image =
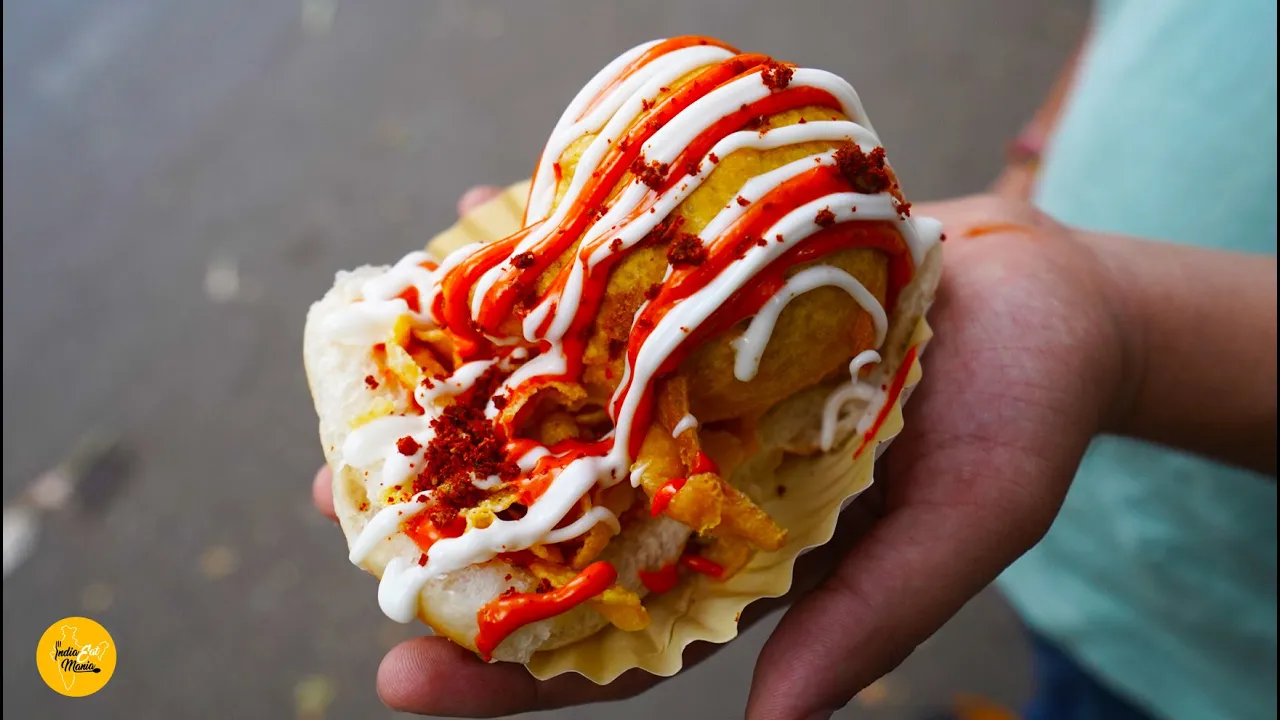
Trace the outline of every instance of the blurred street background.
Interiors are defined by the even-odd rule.
[[[299,352],[304,314],[342,268],[393,261],[452,223],[456,198],[474,183],[507,183],[528,176],[548,130],[577,89],[603,64],[632,45],[658,37],[696,32],[845,76],[857,88],[913,201],[979,191],[999,170],[1004,145],[1035,108],[1082,29],[1089,3],[1061,0],[735,2],[731,0],[453,2],[300,0],[5,0],[3,7],[3,273],[4,715],[23,718],[380,718],[393,716],[375,697],[374,674],[383,652],[419,629],[385,620],[376,606],[376,582],[348,563],[341,533],[311,507],[308,484],[322,460]],[[968,693],[1015,705],[1027,694],[1027,656],[1016,623],[995,594],[982,595],[896,672],[862,694],[840,717],[915,719]],[[560,711],[562,718],[740,718],[754,660],[776,617],[747,633],[714,659],[636,699],[613,706]],[[92,698],[68,701],[43,686],[32,660],[37,639],[51,622],[75,614],[93,617],[114,634],[120,661],[110,685]]]

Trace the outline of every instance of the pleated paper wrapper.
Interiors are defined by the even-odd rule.
[[[903,427],[901,406],[923,374],[917,357],[932,333],[925,319],[920,319],[908,344],[915,349],[902,391],[871,439],[857,433],[831,452],[805,456],[787,455],[769,479],[770,487],[785,486],[787,493],[757,493],[752,499],[787,531],[787,543],[779,552],[759,553],[737,574],[723,583],[690,572],[672,592],[646,596],[644,602],[652,620],[647,629],[630,633],[608,626],[589,637],[559,649],[537,652],[526,667],[540,680],[575,671],[598,684],[608,683],[627,670],[637,668],[662,676],[671,676],[681,670],[683,650],[697,640],[723,644],[736,636],[742,610],[756,600],[781,596],[790,589],[795,561],[803,553],[830,541],[842,509],[873,483],[873,463]],[[498,197],[468,213],[459,222],[430,241],[428,251],[441,258],[465,244],[498,240],[521,229],[529,184],[528,180],[511,185]]]

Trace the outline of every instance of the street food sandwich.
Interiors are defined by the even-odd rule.
[[[308,315],[303,353],[351,561],[380,577],[379,605],[392,620],[415,619],[486,658],[517,661],[582,640],[607,626],[635,632],[649,625],[648,600],[688,583],[727,582],[758,554],[783,550],[789,533],[760,506],[759,490],[738,480],[759,458],[842,452],[852,458],[897,396],[916,349],[908,343],[930,300],[937,280],[939,225],[912,213],[854,90],[838,76],[739,51],[707,37],[678,37],[633,47],[598,73],[571,102],[552,132],[533,175],[521,230],[503,239],[461,247],[442,257],[416,250],[393,265],[338,273],[335,285]]]

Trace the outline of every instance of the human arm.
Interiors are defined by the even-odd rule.
[[[1088,233],[1077,234],[1108,267],[1113,304],[1125,325],[1125,377],[1105,431],[1160,443],[1272,475],[1276,474],[1277,390],[1277,267],[1276,258]]]
[[[1038,172],[1040,155],[1055,127],[1074,84],[1084,50],[1089,40],[1089,32],[1086,31],[1055,79],[1045,99],[1033,115],[1006,148],[1005,165],[990,189],[993,193],[1013,200],[1028,200],[1034,187]]]

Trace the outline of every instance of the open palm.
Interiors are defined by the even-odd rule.
[[[991,197],[976,197],[916,208],[914,212],[941,219],[946,233],[943,280],[929,319],[937,332],[923,359],[926,373],[906,410],[906,427],[880,462],[878,483],[845,511],[833,542],[800,560],[792,592],[780,600],[757,603],[743,619],[746,624],[781,602],[791,606],[759,655],[748,703],[748,717],[755,719],[809,718],[839,709],[861,689],[895,666],[1048,530],[1088,442],[1109,414],[1123,357],[1104,265],[1068,231],[1027,206]],[[425,637],[403,643],[388,654],[379,670],[378,687],[384,702],[398,709],[439,715],[490,716],[626,697],[662,681],[641,671],[630,671],[608,686],[597,686],[576,675],[539,682],[517,665],[485,663],[444,639]],[[328,471],[322,470],[315,483],[316,505],[332,516]],[[717,648],[703,643],[686,651],[688,666]],[[491,191],[478,188],[463,199],[462,210],[486,199]]]

